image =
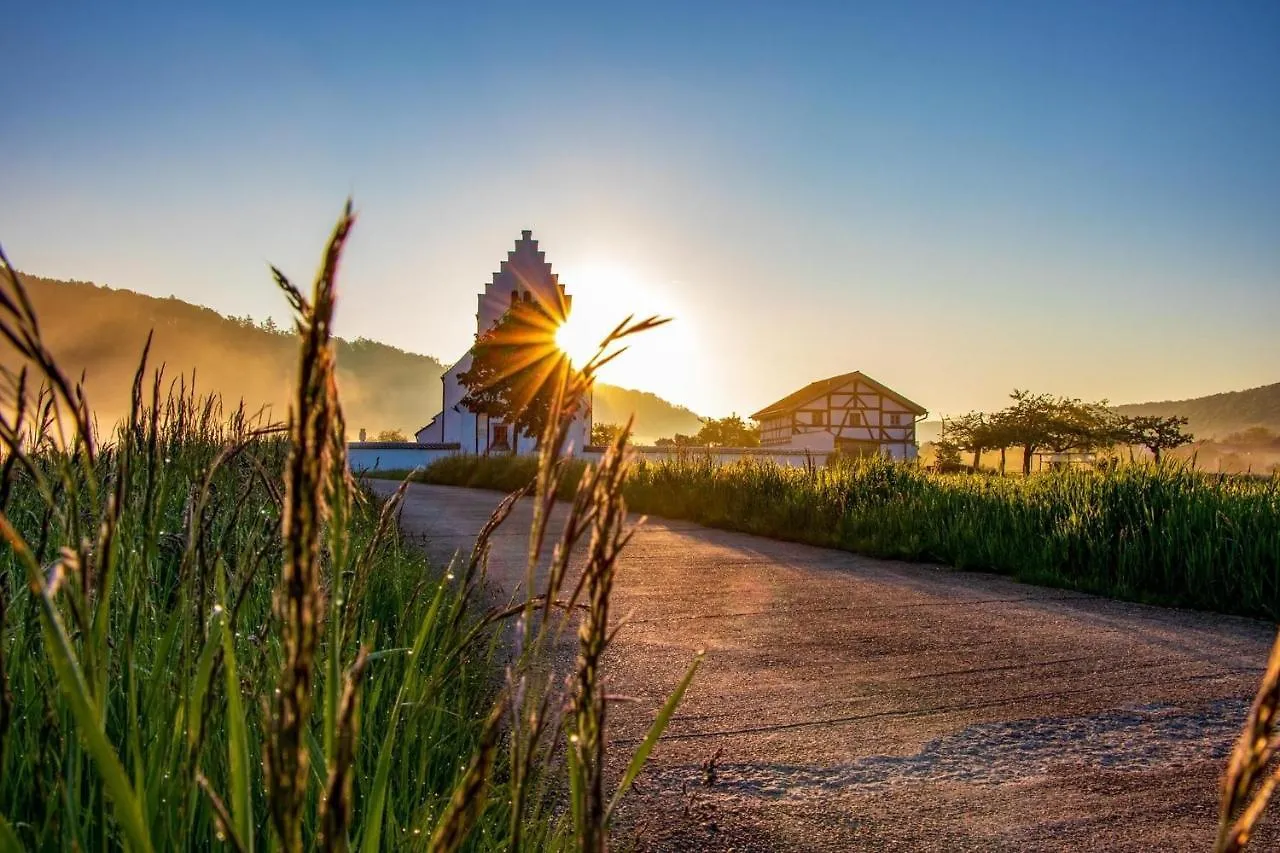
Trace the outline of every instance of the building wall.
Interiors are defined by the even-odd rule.
[[[413,442],[355,442],[348,444],[348,466],[353,473],[382,470],[411,470],[428,465],[439,459],[455,455],[462,451],[457,447],[423,445]]]
[[[764,419],[761,425],[762,444],[776,447],[789,446],[828,450],[834,449],[842,440],[850,442],[870,442],[880,445],[882,452],[896,459],[916,459],[915,415],[896,399],[863,382],[851,381],[801,405],[789,412]]]
[[[477,298],[476,337],[497,325],[515,300],[537,302],[554,318],[566,318],[573,302],[529,231],[525,231]],[[470,351],[442,375],[442,410],[414,436],[419,443],[457,443],[463,452],[484,454],[490,452],[492,440],[501,421],[471,412],[461,404],[468,390],[459,382],[459,376],[471,368],[472,356]],[[573,448],[583,448],[589,439],[591,419],[589,398],[571,426],[567,440]],[[508,429],[508,446],[494,452],[532,453],[536,450],[537,436],[514,435],[514,429]]]
[[[676,448],[650,446],[638,446],[631,449],[639,460],[654,462],[668,461],[680,458],[707,459],[718,465],[738,463],[744,461],[771,462],[780,466],[803,467],[825,465],[831,453],[830,449],[776,448]],[[439,459],[455,455],[465,455],[469,452],[460,447],[444,447],[411,443],[387,443],[368,442],[348,444],[349,465],[353,473],[380,470],[411,470],[428,465]],[[598,462],[603,456],[603,447],[587,446],[574,455],[587,461]],[[895,459],[915,459],[915,454],[901,455],[901,448],[891,448],[890,455]],[[533,453],[534,447],[522,445],[521,453]]]
[[[697,459],[708,459],[718,465],[738,463],[744,461],[771,462],[780,466],[801,467],[825,464],[829,455],[828,451],[810,451],[794,448],[698,448],[692,447],[678,448],[650,446],[636,446],[629,448],[639,460],[654,462],[668,461],[680,458]],[[602,458],[605,449],[598,447],[588,447],[580,457],[593,462]]]
[[[530,231],[524,231],[521,238],[478,297],[477,316],[477,335],[482,334],[497,324],[510,308],[514,299],[537,302],[554,318],[567,317],[572,303],[558,279]]]

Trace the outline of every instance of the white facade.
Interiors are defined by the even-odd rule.
[[[771,448],[729,448],[633,446],[629,449],[636,460],[651,463],[659,463],[679,459],[708,460],[718,465],[735,464],[743,462],[770,463],[786,467],[805,467],[825,465],[830,452],[783,447]],[[349,467],[353,472],[390,471],[408,471],[427,466],[437,460],[465,452],[456,445],[423,444],[409,442],[366,442],[350,444],[348,450]],[[576,455],[589,462],[598,462],[604,455],[600,447],[588,447]]]
[[[476,319],[476,338],[498,324],[515,301],[532,301],[540,305],[554,318],[564,320],[571,310],[572,301],[531,234],[527,229],[479,295]],[[499,419],[473,412],[461,403],[468,391],[457,378],[471,367],[472,355],[470,350],[441,376],[443,388],[442,409],[414,435],[420,445],[458,445],[459,452],[486,455],[490,453],[529,453],[536,449],[537,437],[521,434]],[[591,414],[589,400],[584,400],[569,430],[568,441],[572,448],[580,449],[586,446],[590,433]]]
[[[915,431],[916,420],[928,414],[925,409],[859,372],[854,372],[815,382],[756,413],[752,416],[760,425],[762,447],[803,449],[816,453],[838,452],[845,455],[882,455],[901,460],[917,458],[918,452]]]

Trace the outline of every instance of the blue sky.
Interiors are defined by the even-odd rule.
[[[1280,3],[1107,2],[1103,3],[809,3],[449,4],[226,3],[198,12],[173,4],[25,4],[8,12],[0,100],[0,239],[20,269],[187,299],[227,313],[286,316],[265,269],[270,261],[306,280],[343,198],[352,193],[362,214],[345,271],[339,330],[452,360],[468,346],[476,293],[522,229],[531,227],[575,296],[578,319],[603,326],[631,310],[672,312],[677,320],[620,360],[613,381],[655,391],[706,413],[749,412],[816,378],[860,368],[941,414],[998,405],[1013,386],[1115,401],[1173,398],[1280,382]]]

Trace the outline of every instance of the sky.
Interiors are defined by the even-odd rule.
[[[628,313],[665,313],[674,322],[639,339],[605,379],[656,393],[708,415],[747,414],[815,379],[859,369],[941,415],[1001,406],[1014,387],[1120,402],[1183,398],[1280,382],[1280,2],[1048,2],[350,3],[148,3],[13,3],[0,33],[0,243],[20,270],[190,300],[228,314],[288,318],[267,264],[308,282],[343,201],[351,195],[360,216],[343,269],[338,331],[455,361],[471,343],[477,294],[523,229],[532,229],[575,300],[575,321],[602,333]]]

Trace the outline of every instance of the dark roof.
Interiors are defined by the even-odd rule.
[[[858,380],[874,388],[882,394],[892,398],[917,415],[928,414],[925,408],[858,371],[854,371],[814,382],[766,407],[752,415],[752,419],[759,420],[773,415],[791,412],[851,381]]]

